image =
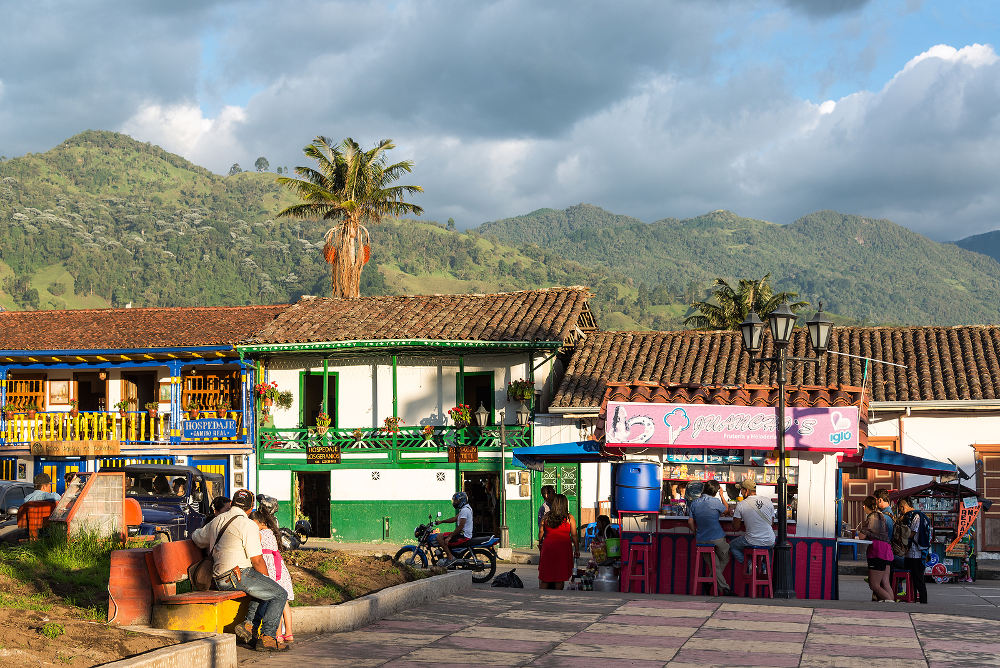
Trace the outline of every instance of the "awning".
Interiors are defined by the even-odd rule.
[[[602,443],[592,440],[527,447],[513,448],[513,465],[542,472],[545,463],[577,463],[605,461],[616,458],[602,452]]]
[[[957,466],[949,462],[942,462],[893,451],[886,448],[866,447],[859,453],[842,459],[841,465],[853,465],[866,468],[935,476],[953,474],[957,474]]]

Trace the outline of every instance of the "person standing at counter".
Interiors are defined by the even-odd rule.
[[[889,541],[886,518],[877,508],[877,502],[876,497],[869,495],[863,500],[863,506],[867,514],[864,524],[858,529],[858,537],[872,541],[867,553],[869,586],[877,600],[895,602],[895,598],[890,581],[890,567],[893,558],[893,554]]]
[[[775,534],[773,528],[775,513],[774,505],[770,499],[756,494],[756,481],[748,479],[740,482],[740,487],[747,496],[736,505],[734,513],[733,530],[738,531],[745,525],[745,533],[732,541],[729,546],[735,560],[740,564],[744,564],[744,557],[743,550],[752,547],[773,547],[775,542]]]
[[[704,483],[703,494],[690,503],[688,525],[695,534],[697,544],[714,544],[713,558],[716,562],[716,578],[718,587],[724,596],[735,595],[724,577],[724,570],[730,559],[730,547],[726,540],[719,518],[731,513],[718,482],[713,479]],[[720,496],[716,497],[717,492]]]

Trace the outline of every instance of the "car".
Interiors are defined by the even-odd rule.
[[[35,489],[32,484],[24,482],[0,480],[0,541],[9,533],[17,529],[17,512],[25,497]]]
[[[204,472],[193,466],[150,464],[133,464],[122,467],[103,467],[101,471],[124,471],[126,479],[126,497],[137,500],[142,511],[142,523],[138,529],[138,535],[152,535],[162,540],[175,541],[187,539],[192,532],[204,525],[211,512],[210,500],[225,493],[225,480],[222,475]],[[174,484],[183,481],[183,487],[178,495],[174,493]]]

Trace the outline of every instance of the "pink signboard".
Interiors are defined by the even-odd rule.
[[[776,430],[776,409],[768,407],[717,405],[707,404],[674,404],[609,402],[607,409],[606,444],[639,445],[655,447],[730,448],[773,449],[777,447]],[[858,408],[854,406],[839,407],[787,407],[785,417],[785,449],[852,452],[858,450]]]

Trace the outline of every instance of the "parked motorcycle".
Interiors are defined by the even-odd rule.
[[[311,523],[307,520],[298,520],[295,524],[294,530],[283,527],[280,528],[280,537],[282,548],[294,550],[305,544],[311,531]]]
[[[473,535],[471,542],[468,545],[451,549],[457,559],[447,566],[448,570],[469,570],[473,572],[472,579],[474,583],[486,583],[495,575],[497,558],[494,546],[499,543],[499,539],[491,534]],[[429,515],[427,524],[418,525],[414,531],[414,536],[417,540],[417,545],[405,545],[395,554],[395,561],[417,568],[427,568],[429,564],[436,565],[445,555],[434,537],[436,526]]]

